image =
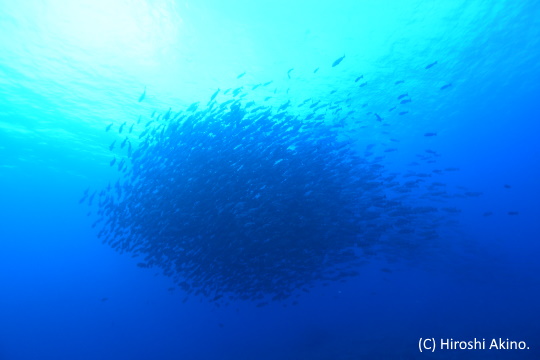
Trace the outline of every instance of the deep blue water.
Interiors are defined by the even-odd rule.
[[[540,107],[540,4],[535,1],[305,1],[172,1],[0,0],[0,359],[540,359],[539,269],[540,241]],[[352,153],[382,167],[384,175],[374,177],[378,194],[396,198],[408,205],[417,227],[394,225],[361,256],[362,264],[352,267],[358,274],[343,281],[312,280],[308,292],[297,289],[293,301],[269,300],[267,306],[257,306],[260,302],[235,298],[225,303],[184,291],[172,277],[161,275],[159,265],[148,269],[137,266],[141,260],[102,243],[94,224],[97,209],[78,202],[86,189],[99,191],[121,176],[110,160],[126,158],[125,149],[119,149],[130,125],[142,121],[128,136],[135,149],[147,122],[166,123],[168,109],[179,118],[196,101],[203,112],[217,88],[216,106],[235,98],[242,107],[251,101],[277,115],[281,110],[301,121],[316,110],[323,128],[336,134]],[[434,338],[438,346],[447,339],[466,341],[486,339],[486,350],[440,350],[420,353],[419,338]],[[303,158],[291,154],[290,173],[310,174],[311,151]],[[168,217],[168,207],[159,213],[142,212],[149,234],[159,234],[155,221]],[[487,349],[493,338],[527,343],[524,350]],[[378,220],[361,219],[363,225],[387,225],[395,209],[377,208]],[[261,131],[237,140],[240,146],[259,146]],[[251,282],[240,276],[223,280],[231,288],[244,289]],[[240,203],[238,192],[220,193],[217,204]],[[325,215],[338,217],[340,201],[329,197]],[[332,182],[336,167],[331,165],[312,179]],[[293,239],[265,252],[274,256],[295,246]],[[286,189],[272,195],[272,206],[293,196]],[[229,159],[231,148],[215,146],[216,159]],[[311,255],[287,256],[291,263],[306,265]],[[418,235],[413,245],[407,232],[412,227],[415,234],[436,230],[437,236]],[[413,214],[413,207],[436,206],[436,213]],[[145,153],[144,164],[161,164],[162,159]],[[331,248],[338,241],[313,235]],[[374,199],[367,189],[358,192],[359,199]],[[194,140],[192,152],[208,156]],[[155,176],[168,172],[167,163],[162,163]],[[209,286],[205,280],[197,277],[195,287]],[[242,88],[236,98],[224,90]],[[211,269],[202,255],[199,269]],[[315,148],[330,159],[338,154]],[[243,151],[237,158],[253,165]],[[288,279],[272,287],[277,293]],[[157,140],[155,149],[168,150]],[[174,184],[187,184],[180,175]]]

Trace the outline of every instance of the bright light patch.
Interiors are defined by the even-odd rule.
[[[52,35],[54,39],[74,48],[81,50],[95,57],[103,57],[125,61],[151,57],[160,51],[163,46],[177,39],[178,19],[174,22],[174,27],[169,26],[173,23],[169,18],[171,16],[169,8],[159,8],[159,1],[153,3],[151,8],[145,1],[115,0],[80,0],[76,1],[54,0],[48,0],[45,10],[45,25],[44,30]]]

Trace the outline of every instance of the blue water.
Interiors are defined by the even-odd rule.
[[[535,1],[309,1],[172,1],[0,0],[0,359],[540,359],[540,262],[540,190],[540,107],[540,4]],[[416,216],[415,234],[433,230],[438,236],[394,236],[401,228],[396,224],[360,256],[361,264],[349,265],[358,275],[337,281],[309,280],[309,292],[298,289],[289,300],[256,301],[234,297],[251,282],[242,276],[222,280],[233,290],[230,301],[212,301],[212,297],[183,290],[173,276],[163,276],[159,266],[144,269],[132,254],[102,243],[95,227],[98,209],[78,202],[86,189],[99,192],[122,176],[110,160],[126,158],[125,149],[118,149],[130,125],[142,121],[129,136],[135,149],[147,122],[165,123],[168,110],[178,117],[197,101],[202,112],[217,89],[216,106],[234,98],[243,106],[252,101],[276,114],[290,100],[286,113],[304,120],[321,101],[322,125],[348,144],[348,150],[383,167],[385,176],[375,178],[378,194],[399,199],[411,207],[434,206],[437,213]],[[476,339],[486,341],[486,350],[439,349],[447,339],[469,341]],[[524,350],[488,349],[493,338],[526,343]],[[436,351],[419,351],[419,339],[434,338]],[[376,208],[378,226],[393,216],[388,209]],[[162,214],[144,212],[151,235],[153,220],[167,216],[165,207]],[[328,198],[327,215],[338,216],[337,199]],[[291,264],[308,264],[309,255],[288,256]],[[230,148],[217,147],[216,154],[227,159]],[[284,252],[296,245],[295,238],[280,245]],[[199,259],[200,269],[210,269],[204,254]],[[157,165],[161,159],[145,156],[144,163]],[[293,166],[291,172],[311,169],[306,164]],[[196,277],[196,286],[204,289],[210,284]],[[237,98],[223,91],[241,87]],[[219,194],[234,203],[237,194]],[[276,258],[281,251],[275,249],[264,250]],[[275,283],[270,298],[282,289]],[[330,180],[323,170],[316,179]],[[272,272],[260,272],[261,278],[271,278]],[[330,247],[337,243],[322,237]]]

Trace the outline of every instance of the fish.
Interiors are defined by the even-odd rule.
[[[241,87],[234,89],[232,92],[232,93],[234,97],[238,95],[242,90],[242,87]]]
[[[412,100],[410,99],[405,99],[401,101],[400,104],[404,104],[412,102]]]
[[[406,114],[409,112],[407,111],[406,111],[399,112],[399,116],[400,114],[401,116]]]
[[[287,102],[283,104],[278,108],[278,112],[286,109],[290,104],[290,100],[287,101]]]
[[[114,148],[116,141],[117,140],[114,140],[109,147],[110,148],[108,149],[112,151]]]
[[[194,111],[198,108],[199,104],[199,102],[195,102],[193,103],[188,107],[186,111]],[[169,111],[170,113],[170,108]]]
[[[386,160],[399,153],[400,137],[386,126],[391,124],[379,114],[370,96],[359,96],[358,89],[338,90],[340,100],[336,101],[327,96],[331,89],[316,96],[285,96],[287,86],[268,102],[261,101],[275,90],[268,87],[260,94],[253,94],[251,84],[228,93],[226,100],[215,102],[222,91],[204,107],[202,102],[188,111],[173,112],[161,107],[153,119],[146,119],[135,137],[129,133],[116,139],[118,147],[127,148],[126,153],[113,154],[112,169],[121,176],[95,195],[93,216],[97,216],[97,234],[101,241],[117,251],[141,257],[142,267],[155,269],[167,276],[188,296],[198,294],[215,304],[224,305],[229,301],[244,300],[274,308],[276,302],[291,298],[288,305],[303,290],[354,276],[359,253],[370,255],[381,237],[400,240],[385,243],[396,256],[408,251],[409,246],[433,241],[444,234],[446,217],[458,211],[445,201],[452,197],[467,197],[466,188],[452,194],[453,186],[439,186],[432,182],[450,174],[426,165],[438,155],[421,147],[416,153],[418,161],[396,172],[386,168]],[[369,146],[362,133],[364,127],[376,130],[381,139]],[[387,101],[399,102],[407,97],[395,101],[395,94],[387,94]],[[297,103],[301,103],[303,111],[298,112]],[[350,75],[351,86],[356,76]],[[385,115],[386,108],[378,108]]]
[[[87,198],[88,194],[86,191],[85,193],[81,198],[79,201],[79,204],[82,204]]]
[[[114,166],[115,162],[116,162],[116,158],[114,158],[110,161],[110,165],[111,167]]]
[[[365,82],[361,84],[360,83],[359,87],[363,87],[368,84],[366,83],[368,82]]]
[[[315,68],[317,69],[314,69],[313,73],[317,73],[319,69],[319,67]]]
[[[454,207],[444,207],[440,209],[442,210],[449,213],[460,213],[462,210],[458,208]]]
[[[118,164],[118,171],[122,171],[123,168],[125,164],[125,159],[122,159]]]
[[[452,86],[452,85],[450,82],[449,84],[443,85],[440,89],[440,90],[444,90]]]
[[[167,112],[163,115],[162,119],[165,120],[169,120],[169,119],[171,115],[171,110],[173,109],[169,108]],[[191,105],[190,108],[196,104],[197,103],[195,103]]]
[[[508,215],[513,216],[519,215],[519,212],[517,211],[510,211],[509,210]]]
[[[124,127],[127,123],[128,122],[124,122],[119,128],[119,133],[122,133]]]
[[[113,125],[113,123],[112,123],[108,125],[105,130],[107,132],[110,130]]]
[[[437,135],[437,133],[433,132],[428,132],[423,134],[425,135],[423,136],[428,137],[432,137]]]
[[[92,206],[92,203],[95,196],[97,192],[97,189],[96,192],[95,190],[89,198],[88,201],[88,205],[91,206]]]
[[[504,188],[509,189],[511,188],[511,185],[505,184],[504,183]]]
[[[288,70],[287,73],[288,79],[291,79],[291,75],[290,77],[291,72],[295,69],[293,68],[292,68]]]
[[[396,98],[399,100],[401,100],[403,98],[408,96],[408,93],[405,93],[400,95]]]
[[[143,101],[145,99],[146,95],[146,85],[145,87],[142,94],[140,96],[138,100],[139,103]]]
[[[364,76],[362,75],[360,76],[355,79],[355,83],[359,81],[361,78],[362,80]]]
[[[337,59],[332,63],[332,67],[334,67],[338,65],[342,62],[345,57],[345,55],[343,55],[343,56]]]
[[[243,77],[246,73],[247,72],[244,72],[240,74],[237,76],[237,79],[239,79]]]
[[[132,133],[133,129],[135,124],[132,124],[130,128],[128,133]]]
[[[436,61],[432,63],[427,65],[426,67],[425,65],[425,69],[428,69],[432,67],[437,64],[437,61]]]
[[[399,80],[397,81],[393,84],[398,85],[404,83],[404,81],[403,80]]]
[[[306,99],[302,102],[302,103],[298,105],[300,107],[304,105],[312,99],[310,98]]]
[[[219,87],[212,95],[210,98],[210,101],[213,101],[216,97],[220,91]]]

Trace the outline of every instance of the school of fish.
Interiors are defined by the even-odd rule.
[[[246,86],[214,93],[205,106],[196,102],[182,111],[168,110],[158,115],[154,113],[146,124],[139,119],[128,128],[125,121],[117,130],[124,139],[113,142],[110,148],[115,154],[109,165],[118,167],[119,179],[100,191],[86,191],[81,201],[97,207],[98,238],[115,249],[139,257],[139,267],[161,269],[187,295],[200,295],[219,304],[235,299],[254,300],[261,306],[305,292],[318,283],[341,281],[358,274],[358,265],[382,249],[398,251],[423,247],[439,238],[439,226],[451,214],[459,213],[459,208],[444,206],[444,200],[454,196],[480,196],[473,191],[452,196],[444,183],[431,178],[458,168],[437,169],[430,173],[410,171],[401,174],[388,172],[383,164],[384,156],[374,156],[372,144],[359,152],[344,133],[344,123],[356,110],[347,111],[345,103],[308,99],[293,110],[290,100],[278,106],[259,104],[248,99],[249,92]],[[435,162],[439,154],[429,149],[418,157],[420,161]],[[411,102],[410,94],[404,93],[397,98],[399,107]],[[383,116],[368,112],[373,121],[383,122],[393,108]],[[420,187],[424,187],[424,198],[408,195]],[[332,68],[345,61],[345,55],[330,64]],[[142,102],[147,95],[146,86],[138,101]],[[350,82],[357,83],[364,76],[355,76]],[[269,83],[254,85],[251,90],[269,85]],[[436,136],[436,132],[424,132],[426,137]],[[384,154],[398,149],[386,148]],[[293,68],[285,74],[290,79]],[[403,108],[399,116],[408,112]]]

